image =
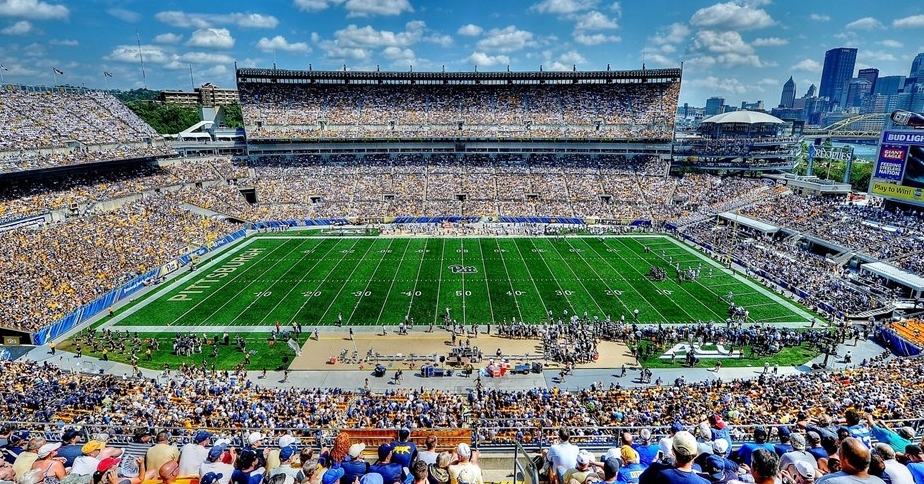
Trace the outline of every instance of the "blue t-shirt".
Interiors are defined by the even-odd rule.
[[[655,463],[642,473],[639,480],[639,484],[710,484],[710,482],[693,472],[689,472],[681,471],[670,465],[658,463]]]
[[[369,473],[376,473],[382,476],[384,484],[392,484],[396,482],[401,483],[403,480],[403,468],[400,464],[394,463],[389,463],[385,464],[376,464],[369,467]]]
[[[861,424],[848,427],[848,430],[851,436],[858,439],[862,441],[867,448],[871,448],[871,439],[872,437],[869,428]]]
[[[660,449],[658,444],[641,444],[633,443],[632,448],[638,452],[640,459],[640,463],[643,467],[647,467],[655,460]]]
[[[391,443],[393,451],[390,462],[399,464],[403,467],[407,467],[409,468],[413,459],[417,453],[417,446],[412,442],[403,442],[395,441]]]
[[[237,469],[235,469],[232,473],[230,482],[234,484],[259,484],[262,482],[264,475],[262,468],[258,468],[253,471],[247,472]]]
[[[629,484],[638,484],[641,475],[645,470],[647,468],[637,463],[633,463],[626,466],[620,467],[617,476],[617,482]]]
[[[74,459],[78,457],[83,455],[82,449],[82,445],[73,444],[60,447],[57,453],[57,457],[63,457],[67,460],[64,464],[65,467],[72,467]]]
[[[340,480],[340,484],[353,484],[355,478],[360,477],[360,478],[368,472],[369,464],[358,457],[357,459],[345,461],[340,464],[340,466],[344,471],[344,475]]]
[[[773,445],[769,443],[762,443],[760,444],[752,442],[746,442],[740,447],[737,452],[740,462],[750,466],[751,464],[751,457],[753,452],[758,449],[763,448],[775,453]]]

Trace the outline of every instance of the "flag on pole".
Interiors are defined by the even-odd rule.
[[[54,72],[59,75],[64,75],[64,72],[60,70],[57,68],[53,68]]]
[[[110,73],[111,72],[106,71],[104,71],[104,76],[110,78],[114,76]]]

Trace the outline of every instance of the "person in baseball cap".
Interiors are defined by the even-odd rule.
[[[659,483],[669,483],[682,482],[688,484],[709,484],[708,480],[697,475],[694,471],[693,464],[698,448],[696,438],[690,433],[686,431],[677,431],[673,436],[671,443],[671,451],[673,455],[673,463],[661,462],[654,463],[640,475],[640,482]]]
[[[345,472],[345,476],[342,480],[352,484],[356,478],[362,478],[369,470],[369,465],[362,457],[364,451],[367,446],[363,443],[352,443],[349,448],[347,454],[349,458],[340,463]]]
[[[392,462],[392,455],[393,449],[390,443],[379,445],[377,453],[378,457],[377,462],[369,467],[369,473],[376,473],[381,474],[385,483],[399,482],[403,481],[403,467],[399,464]]]

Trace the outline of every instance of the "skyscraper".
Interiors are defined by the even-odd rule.
[[[879,69],[875,68],[865,68],[858,71],[857,77],[861,79],[865,79],[870,82],[871,89],[870,93],[874,90],[879,76]]]
[[[784,84],[781,96],[780,106],[786,108],[792,108],[795,100],[796,94],[796,85],[791,75],[788,81]]]
[[[910,72],[908,77],[915,78],[919,77],[919,72],[924,66],[924,53],[919,53],[915,58],[912,63]]]
[[[857,48],[835,48],[826,52],[819,92],[819,97],[826,97],[836,103],[840,101],[845,82],[853,77],[853,72],[855,67],[857,52]]]

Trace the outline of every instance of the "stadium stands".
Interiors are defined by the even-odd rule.
[[[0,173],[111,160],[171,155],[176,152],[165,145],[161,136],[109,93],[72,88],[34,88],[23,86],[6,86],[0,93]]]

